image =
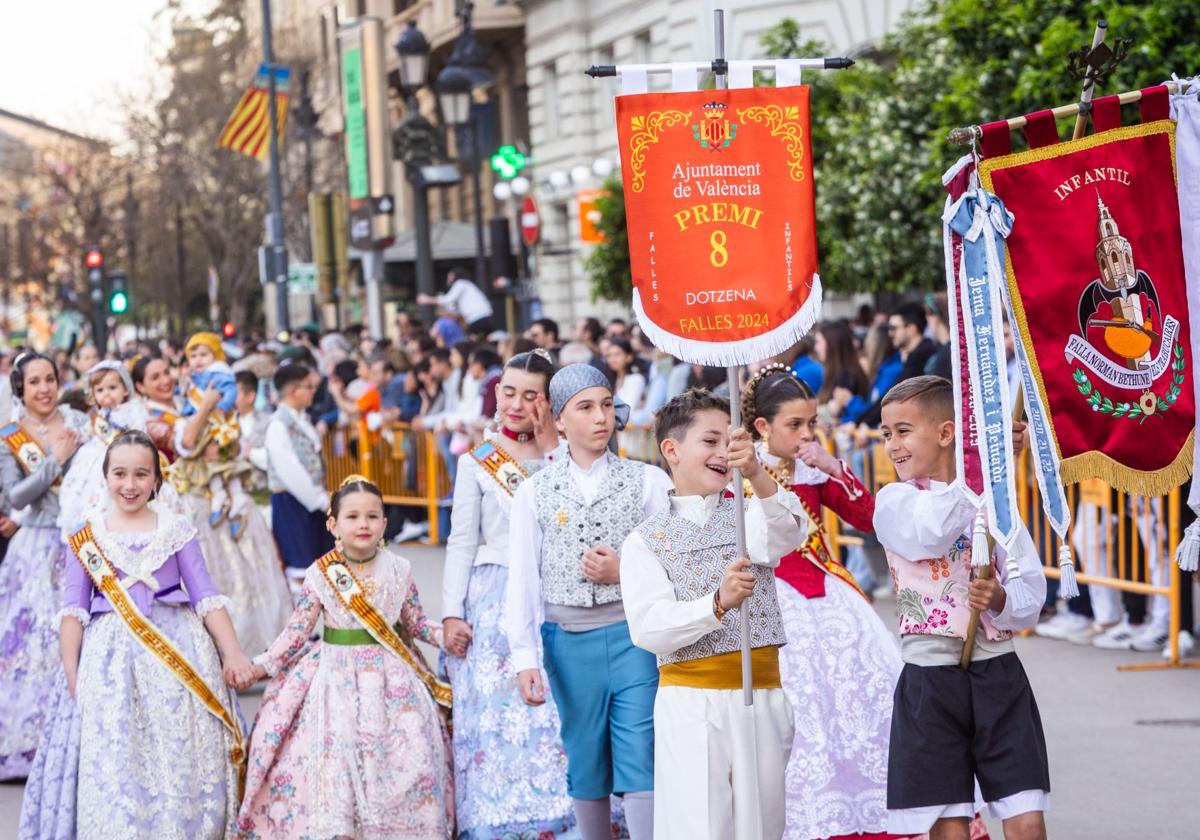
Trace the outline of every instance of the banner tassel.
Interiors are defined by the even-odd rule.
[[[1070,547],[1065,541],[1060,544],[1059,553],[1059,560],[1060,580],[1059,595],[1065,599],[1071,599],[1079,596],[1079,590],[1075,575],[1074,563]]]
[[[1200,566],[1200,518],[1187,526],[1182,539],[1176,551],[1175,559],[1181,571],[1186,572],[1196,572]]]
[[[977,514],[973,528],[972,543],[972,552],[971,565],[976,568],[981,568],[989,565],[991,560],[991,554],[988,542],[988,531],[986,517],[982,507]]]
[[[1009,555],[1006,564],[1006,573],[1005,588],[1007,596],[1013,609],[1023,612],[1035,606],[1035,599],[1030,589],[1022,579],[1019,565],[1014,557]]]

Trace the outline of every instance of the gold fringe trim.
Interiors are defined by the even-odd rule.
[[[1060,471],[1063,483],[1069,485],[1096,478],[1123,492],[1140,496],[1158,496],[1167,494],[1185,482],[1191,476],[1195,434],[1193,430],[1171,463],[1157,470],[1149,471],[1137,470],[1121,464],[1102,452],[1090,451],[1062,461]]]

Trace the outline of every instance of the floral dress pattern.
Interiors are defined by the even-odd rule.
[[[525,705],[518,692],[503,622],[508,567],[493,560],[506,554],[512,496],[469,455],[460,460],[455,488],[455,515],[446,572],[450,576],[453,557],[470,563],[462,616],[474,633],[465,657],[443,656],[454,691],[454,762],[458,840],[551,840],[569,834],[575,823],[566,783],[566,764],[557,709],[549,691],[543,706]],[[543,461],[524,461],[520,468],[530,476],[543,466]]]
[[[406,663],[379,644],[339,645],[309,639],[321,618],[330,629],[361,629],[358,619],[344,607],[315,564],[307,572],[297,606],[282,635],[257,660],[271,676],[252,734],[246,791],[239,817],[239,838],[326,839],[345,835],[363,840],[434,839],[451,837],[454,800],[448,735],[442,717],[427,688]],[[412,580],[408,560],[381,549],[372,577],[356,570],[377,610],[391,623],[398,622],[411,637],[441,647],[441,629],[427,621]]]

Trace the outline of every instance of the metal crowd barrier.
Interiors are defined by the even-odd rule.
[[[429,538],[434,545],[440,541],[439,508],[441,500],[449,496],[453,487],[434,433],[426,431],[414,431],[408,423],[388,424],[375,431],[369,430],[365,421],[351,426],[341,426],[330,429],[325,436],[323,445],[327,484],[331,491],[337,488],[346,477],[356,473],[364,476],[380,487],[386,504],[426,508],[429,520]]]
[[[1173,559],[1181,537],[1182,496],[1179,488],[1161,497],[1145,498],[1119,492],[1098,481],[1068,487],[1068,500],[1074,515],[1067,539],[1073,551],[1079,584],[1168,599],[1170,614],[1170,656],[1166,662],[1120,666],[1122,670],[1149,670],[1167,667],[1200,667],[1200,662],[1181,662],[1178,645],[1182,588],[1191,581],[1183,578]],[[451,494],[451,480],[435,434],[415,431],[407,424],[397,423],[372,432],[362,423],[330,430],[324,440],[324,454],[329,488],[336,488],[346,476],[359,472],[381,487],[387,504],[422,507],[428,510],[431,542],[439,542],[439,504]],[[1018,502],[1022,517],[1039,548],[1047,578],[1058,579],[1059,540],[1045,519],[1029,453],[1026,449],[1018,458]],[[863,456],[854,460],[863,473],[859,476],[871,493],[897,478],[878,435],[855,441]],[[630,427],[619,433],[618,445],[621,456],[662,466],[652,427]],[[839,549],[864,543],[863,537],[848,531],[832,511],[825,511],[823,520],[832,545]],[[825,441],[833,452],[833,441]]]

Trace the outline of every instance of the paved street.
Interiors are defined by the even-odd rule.
[[[1196,783],[1200,776],[1200,670],[1117,672],[1116,664],[1159,661],[1155,655],[1116,654],[1062,642],[1030,638],[1018,640],[1018,649],[1036,691],[1048,739],[1052,773],[1054,809],[1047,818],[1053,840],[1159,840],[1200,836],[1200,808],[1196,803]],[[440,598],[441,550],[409,546],[404,552],[414,561],[418,583],[426,608],[434,615]],[[0,838],[16,837],[22,789],[19,784],[0,785]],[[889,625],[893,624],[893,605],[889,600],[876,607]],[[258,695],[247,695],[242,705],[249,719],[258,705]],[[993,837],[1000,838],[999,826],[992,822]]]

